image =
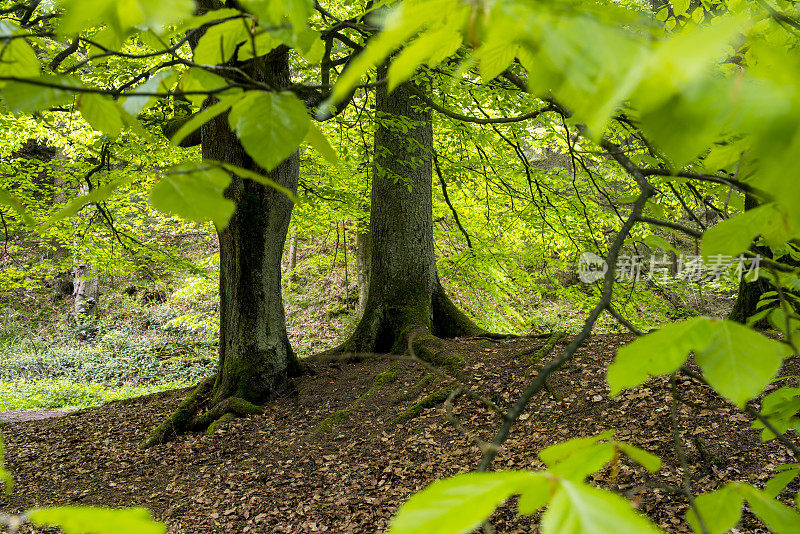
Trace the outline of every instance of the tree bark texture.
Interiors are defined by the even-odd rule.
[[[227,226],[218,230],[220,250],[220,324],[219,363],[216,376],[203,381],[164,422],[151,432],[140,446],[145,447],[160,443],[188,429],[213,431],[233,417],[261,411],[258,405],[291,388],[291,378],[299,374],[301,366],[291,347],[287,336],[281,290],[281,260],[293,206],[293,202],[282,193],[253,181],[234,176],[224,195],[234,201],[235,210]],[[203,124],[201,146],[204,159],[221,161],[264,174],[287,189],[296,192],[299,175],[299,151],[293,154],[267,174],[249,156],[228,124],[227,113]],[[288,47],[279,47],[254,66],[252,73],[276,88],[289,85]]]
[[[281,259],[293,206],[293,202],[282,193],[252,181],[234,177],[225,195],[235,202],[236,209],[227,226],[219,232],[220,256],[220,361],[217,379],[214,386],[212,404],[228,397],[238,397],[257,404],[287,389],[290,377],[299,373],[299,363],[288,342],[281,291]],[[227,116],[219,116],[202,127],[202,152],[205,159],[222,161],[264,173],[247,154],[227,123]],[[299,151],[295,153],[267,175],[277,183],[296,192],[299,174]],[[277,86],[284,86],[289,84],[288,52],[283,50],[267,57],[264,71],[272,75],[269,82]]]
[[[345,351],[366,352],[401,352],[405,350],[409,331],[421,329],[438,336],[452,337],[480,333],[480,329],[455,307],[442,288],[437,274],[433,239],[432,204],[432,160],[433,138],[431,112],[413,93],[408,81],[389,93],[383,85],[376,90],[376,116],[378,123],[375,136],[374,163],[371,197],[369,236],[371,240],[368,289],[361,319],[353,334],[340,349]]]

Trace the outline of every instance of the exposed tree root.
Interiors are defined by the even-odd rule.
[[[246,400],[239,397],[227,397],[203,413],[193,418],[190,427],[194,430],[200,431],[205,430],[216,424],[218,426],[217,421],[229,414],[236,416],[242,416],[261,412],[262,408]]]
[[[146,448],[163,443],[186,430],[195,414],[200,410],[210,397],[216,376],[212,375],[202,380],[193,391],[179,406],[172,414],[152,431],[145,440],[140,443],[140,448]]]
[[[244,399],[237,397],[227,397],[203,412],[211,399],[216,376],[212,375],[206,378],[198,384],[191,394],[184,399],[175,411],[149,434],[147,438],[139,444],[142,449],[166,442],[187,430],[202,431],[212,434],[223,425],[238,416],[260,413],[262,408]]]
[[[221,427],[228,422],[236,418],[235,413],[227,412],[220,417],[214,421],[207,427],[206,432],[208,435],[213,434]]]
[[[318,429],[325,432],[329,432],[333,426],[347,419],[352,411],[361,404],[363,403],[366,398],[382,388],[387,384],[396,380],[396,375],[391,371],[387,370],[378,374],[373,384],[349,406],[344,409],[337,410],[331,415],[326,418],[318,424]]]
[[[458,373],[464,364],[464,359],[459,355],[449,350],[442,339],[429,333],[425,328],[417,327],[412,329],[406,334],[406,338],[411,342],[411,347],[415,356],[435,366],[445,368],[452,374]]]
[[[402,412],[401,414],[392,420],[392,424],[398,424],[406,422],[418,416],[426,409],[434,407],[445,402],[450,394],[450,390],[446,389],[440,389],[426,396],[422,399]]]

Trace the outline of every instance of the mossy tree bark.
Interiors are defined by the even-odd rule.
[[[291,378],[300,373],[300,364],[291,347],[287,336],[281,290],[281,261],[293,204],[284,194],[263,185],[234,176],[225,195],[235,202],[235,211],[227,226],[218,233],[220,248],[220,331],[219,364],[216,377],[203,382],[164,423],[157,427],[143,443],[144,447],[162,442],[187,429],[212,431],[233,416],[261,411],[257,406],[291,387]],[[201,127],[203,159],[222,161],[261,173],[265,173],[247,154],[223,114]],[[251,75],[258,76],[273,87],[286,87],[289,83],[288,48],[281,47],[260,60],[260,66],[253,65]],[[299,151],[295,153],[267,175],[275,182],[292,191],[296,191],[299,177]]]
[[[370,215],[371,256],[367,296],[360,321],[352,335],[333,352],[400,352],[405,350],[409,335],[450,337],[479,334],[483,332],[453,304],[442,287],[437,274],[433,238],[432,205],[432,152],[433,136],[430,110],[415,95],[407,82],[388,94],[385,85],[376,90],[376,128]]]

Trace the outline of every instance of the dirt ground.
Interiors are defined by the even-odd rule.
[[[169,392],[118,402],[57,418],[0,424],[7,451],[6,462],[16,481],[12,494],[0,498],[0,511],[16,513],[34,506],[69,504],[146,507],[167,524],[169,533],[383,532],[401,503],[435,479],[474,469],[480,456],[477,445],[445,419],[440,398],[454,388],[454,383],[426,378],[427,371],[414,363],[374,358],[357,362],[311,363],[315,372],[295,380],[296,392],[267,405],[262,413],[233,421],[212,435],[192,434],[144,451],[136,447],[149,430],[173,410],[187,390]],[[541,469],[536,452],[549,445],[572,437],[593,435],[613,427],[620,438],[661,456],[665,463],[657,475],[647,475],[643,469],[627,461],[613,481],[609,469],[594,477],[595,483],[622,493],[668,532],[689,532],[684,519],[686,500],[674,491],[681,479],[673,446],[667,380],[655,379],[614,399],[608,398],[604,371],[617,347],[630,339],[627,335],[593,336],[579,352],[580,357],[550,379],[549,390],[536,397],[493,466],[497,469]],[[748,417],[732,408],[708,388],[680,379],[681,396],[703,409],[681,405],[679,415],[682,437],[691,465],[693,486],[697,492],[712,490],[732,479],[762,485],[773,473],[776,465],[799,461],[775,441],[762,444]],[[542,361],[530,361],[542,339],[520,339],[499,342],[482,339],[451,340],[451,349],[464,357],[463,379],[500,405],[512,404]],[[499,421],[486,408],[462,395],[456,400],[454,412],[468,430],[488,439]],[[517,517],[513,501],[493,515],[494,530],[501,533],[536,532],[537,516]],[[767,532],[747,512],[738,532]]]
[[[64,416],[69,412],[53,409],[47,409],[45,410],[20,410],[0,411],[0,423],[13,423],[38,420]]]

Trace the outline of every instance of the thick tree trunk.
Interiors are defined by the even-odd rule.
[[[482,333],[480,329],[455,307],[442,289],[437,273],[433,241],[432,204],[432,125],[430,111],[416,98],[408,84],[402,84],[389,95],[383,85],[376,90],[376,115],[379,120],[375,136],[374,167],[371,195],[370,227],[371,255],[368,292],[361,319],[351,337],[337,350],[359,352],[404,352],[411,331],[450,337]]]
[[[301,366],[291,347],[287,336],[281,290],[281,261],[293,204],[284,194],[255,182],[234,177],[225,194],[235,202],[235,211],[227,226],[219,232],[220,256],[220,358],[217,374],[211,386],[211,380],[203,381],[171,416],[152,432],[141,446],[146,447],[164,441],[188,428],[213,430],[234,416],[261,411],[257,405],[291,388],[291,378],[299,374]],[[222,115],[202,126],[202,154],[205,159],[223,161],[258,172],[264,173],[247,154],[234,133],[228,127],[227,116]],[[267,57],[260,72],[266,73],[266,81],[274,87],[285,87],[289,82],[288,49],[278,49]],[[295,153],[267,174],[273,181],[296,192],[299,174],[299,151]]]
[[[228,397],[239,397],[257,404],[285,390],[291,377],[299,373],[300,365],[288,342],[281,291],[281,260],[293,204],[284,194],[255,182],[234,177],[226,195],[236,203],[236,209],[227,227],[219,232],[220,256],[220,365],[213,393],[213,403]],[[246,153],[233,132],[228,127],[226,116],[220,116],[202,127],[202,152],[205,159],[223,161],[256,171],[262,172]],[[277,183],[296,192],[299,174],[299,153],[296,152],[267,175]],[[288,51],[269,55],[264,70],[272,79],[266,80],[279,88],[289,84]]]

